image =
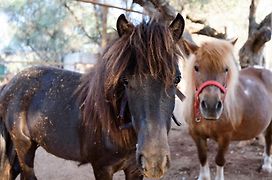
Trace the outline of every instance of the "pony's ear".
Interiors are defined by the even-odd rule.
[[[185,54],[185,55],[189,56],[191,54],[195,54],[195,52],[200,48],[195,44],[190,42],[183,39],[182,38],[179,42],[180,46],[182,47],[183,51]]]
[[[237,37],[235,38],[233,38],[228,41],[233,45],[235,45],[238,39]]]
[[[178,13],[176,17],[170,25],[169,28],[172,34],[174,40],[177,41],[180,39],[183,33],[185,25],[185,23],[184,19],[180,13]]]
[[[126,18],[124,14],[121,14],[118,19],[117,22],[117,24],[116,24],[119,37],[123,37],[121,36],[125,34],[129,34],[133,31],[134,27],[133,24],[129,23]]]

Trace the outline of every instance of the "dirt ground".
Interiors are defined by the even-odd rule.
[[[190,136],[188,135],[187,130],[186,123],[182,122],[182,126],[178,127],[174,124],[170,131],[169,138],[171,153],[171,167],[168,171],[163,180],[192,180],[197,179],[199,170],[199,162],[197,156],[196,148]],[[225,180],[272,180],[272,175],[264,172],[259,172],[259,169],[262,162],[263,147],[255,143],[246,145],[242,147],[237,146],[238,142],[232,142],[232,143],[226,157],[227,162],[225,166]],[[94,177],[92,173],[92,169],[90,165],[86,165],[78,167],[76,162],[69,161],[57,158],[54,156],[47,153],[41,148],[39,148],[36,153],[35,164],[35,171],[39,180],[94,180]],[[214,179],[216,167],[214,161],[216,149],[216,145],[213,141],[209,141],[209,157],[212,179]],[[121,180],[125,179],[124,174],[120,172],[115,174],[114,180]]]
[[[184,123],[182,127],[172,127],[170,134],[170,144],[172,159],[171,164],[171,168],[163,179],[164,180],[190,180],[197,179],[199,169],[199,165],[195,145],[187,133]],[[225,180],[256,180],[265,180],[272,179],[272,174],[261,172],[258,171],[262,160],[263,147],[255,144],[247,145],[241,148],[237,146],[237,142],[231,143],[230,149],[226,157],[227,162],[225,168]],[[89,165],[78,167],[77,163],[57,158],[54,156],[47,153],[41,148],[39,148],[36,154],[35,165],[35,171],[39,180],[74,180],[72,179],[81,180],[94,180],[91,166]],[[209,142],[209,156],[212,178],[214,180],[215,170],[215,166],[214,159],[216,146],[213,142]],[[114,177],[115,180],[120,180],[124,179],[123,173],[117,173]]]

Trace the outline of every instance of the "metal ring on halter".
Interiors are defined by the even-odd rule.
[[[200,117],[196,117],[195,120],[198,124],[201,120],[201,118]]]

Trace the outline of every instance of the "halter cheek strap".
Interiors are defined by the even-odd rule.
[[[124,119],[125,109],[127,105],[128,99],[127,100],[127,96],[125,93],[124,95],[121,102],[120,112],[118,116],[119,117],[117,118]],[[133,127],[132,122],[127,122],[129,123],[124,124],[120,126],[119,125],[119,130],[128,129]],[[177,88],[176,93],[177,95],[182,102],[185,98],[185,95],[178,89]],[[175,122],[177,126],[181,126],[181,122],[178,121],[174,115],[173,113],[172,118],[174,122]]]
[[[196,122],[200,122],[201,117],[199,109],[199,105],[200,101],[199,96],[203,90],[204,89],[209,86],[214,86],[220,89],[223,94],[226,94],[226,89],[222,84],[218,82],[213,80],[208,80],[210,81],[206,81],[199,86],[196,90],[194,102],[194,108],[195,120]]]
[[[128,99],[127,101],[127,96],[125,93],[124,95],[121,102],[120,112],[118,116],[119,119],[124,119],[125,109],[127,105]],[[126,123],[122,125],[119,126],[119,130],[128,129],[132,128],[133,126],[132,127],[132,122],[127,122],[129,123]]]

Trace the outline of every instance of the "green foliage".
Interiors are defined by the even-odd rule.
[[[92,44],[97,41],[97,34],[95,28],[95,22],[92,10],[92,6],[70,1],[58,0],[33,0],[29,1],[25,0],[15,0],[2,2],[0,4],[1,9],[9,16],[9,24],[15,29],[15,33],[9,45],[4,50],[12,53],[16,53],[20,52],[33,51],[37,53],[39,60],[52,61],[60,61],[63,55],[71,52],[80,51],[91,51],[86,44]]]

